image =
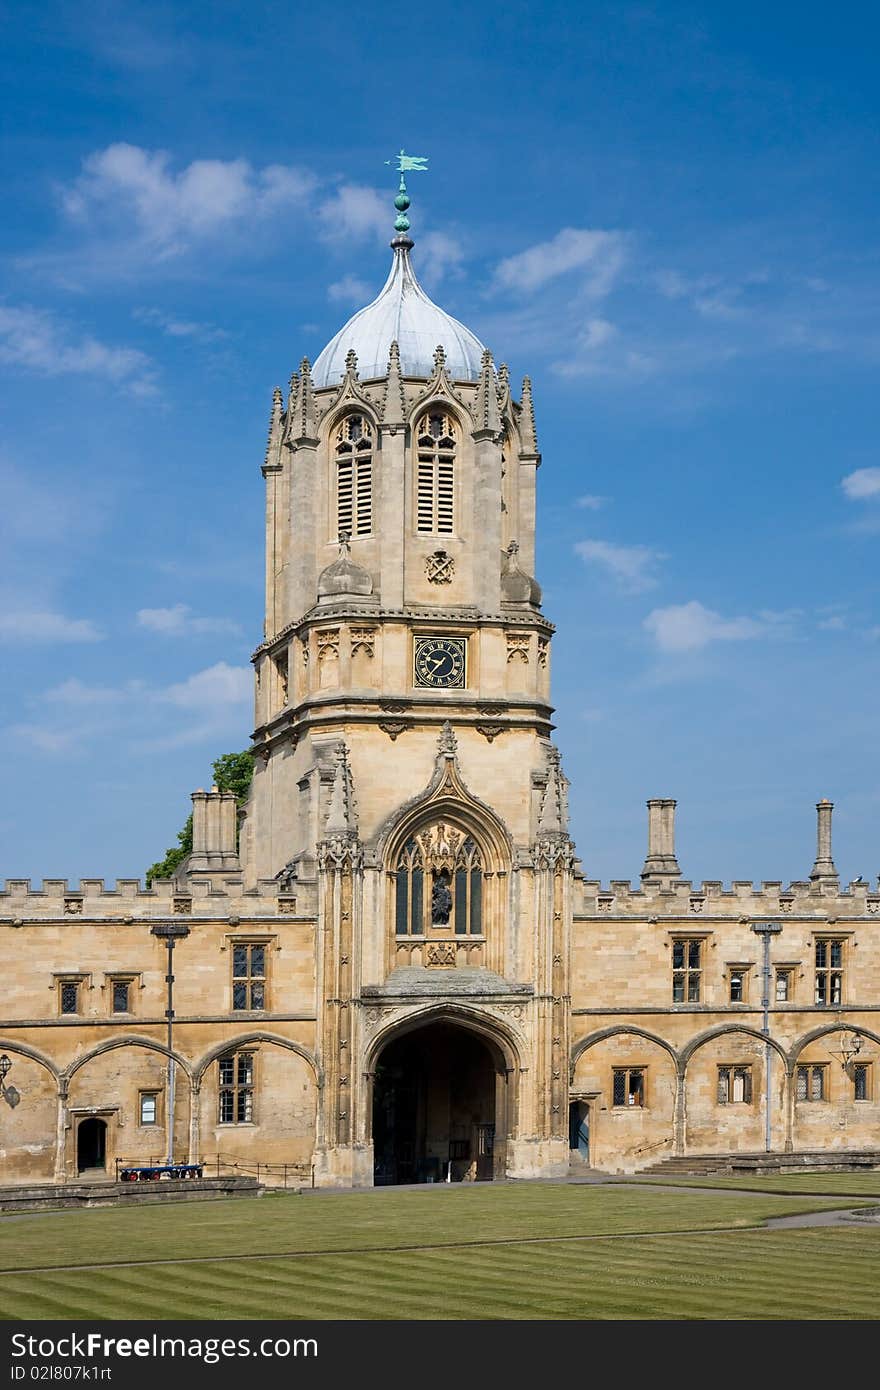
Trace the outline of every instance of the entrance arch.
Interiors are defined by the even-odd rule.
[[[512,1109],[508,1095],[509,1066],[502,1047],[483,1031],[477,1031],[443,1016],[394,1035],[379,1052],[373,1071],[372,1128],[374,1151],[374,1181],[378,1185],[449,1181],[485,1181],[506,1174],[506,1146]]]
[[[77,1132],[77,1172],[81,1173],[88,1170],[106,1169],[106,1147],[107,1125],[105,1120],[93,1116],[80,1121]]]

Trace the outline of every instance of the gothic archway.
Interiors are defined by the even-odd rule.
[[[418,1026],[396,1031],[380,1050],[372,1068],[372,1128],[375,1184],[384,1185],[430,1182],[487,1181],[506,1173],[507,1141],[513,1108],[509,1090],[510,1067],[503,1048],[486,1030],[469,1028],[452,1016],[439,1015]]]

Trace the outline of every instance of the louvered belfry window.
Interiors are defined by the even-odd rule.
[[[416,489],[417,531],[438,534],[452,534],[454,527],[454,491],[455,439],[454,426],[450,415],[439,412],[430,412],[422,418],[417,431],[417,468]]]
[[[341,422],[337,431],[335,452],[336,462],[336,532],[353,537],[360,537],[372,533],[372,488],[373,438],[370,423],[362,415],[348,415]]]

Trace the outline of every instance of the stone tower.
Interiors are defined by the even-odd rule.
[[[240,839],[245,885],[273,878],[317,903],[317,1050],[323,1078],[316,1149],[318,1181],[340,1183],[521,1175],[563,1173],[568,1163],[569,946],[573,849],[567,834],[566,782],[553,744],[549,687],[552,626],[543,615],[534,569],[536,471],[540,463],[529,379],[515,401],[506,372],[468,329],[431,302],[415,278],[405,196],[399,198],[390,274],[377,299],[352,317],[311,365],[303,359],[286,396],[274,391],[266,456],[266,610],[264,638],[256,653],[255,777]]]

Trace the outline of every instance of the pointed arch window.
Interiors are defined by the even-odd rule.
[[[336,491],[336,535],[345,534],[351,537],[361,537],[372,533],[373,432],[370,423],[362,414],[352,414],[344,417],[337,428],[335,445]]]
[[[454,527],[454,496],[456,440],[454,422],[449,414],[432,410],[422,418],[416,431],[417,447],[416,480],[416,527],[418,532],[438,534],[452,534]]]
[[[482,935],[482,887],[483,869],[480,851],[473,839],[452,828],[438,824],[409,839],[400,851],[395,870],[395,929],[398,936],[438,933],[460,935]]]

